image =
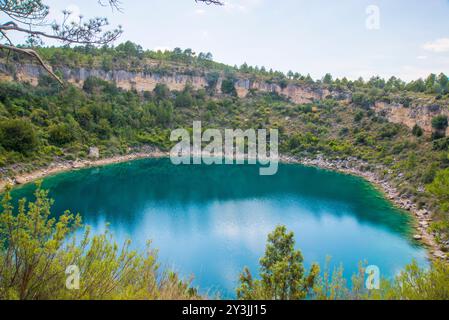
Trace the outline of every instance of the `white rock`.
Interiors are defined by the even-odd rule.
[[[438,250],[434,252],[433,251],[433,255],[437,258],[444,259],[446,259],[446,254],[443,252],[439,250]]]
[[[97,147],[91,147],[89,150],[89,158],[93,158],[98,159],[100,156],[99,148]]]

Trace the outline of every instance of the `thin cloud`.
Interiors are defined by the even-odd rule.
[[[441,38],[434,41],[428,42],[427,43],[423,45],[423,49],[424,49],[428,51],[439,53],[445,52],[449,52],[449,38]]]

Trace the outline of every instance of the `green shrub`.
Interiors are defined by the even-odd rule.
[[[232,79],[225,79],[222,81],[221,90],[223,94],[228,94],[232,96],[237,96],[237,92],[235,86],[235,81]]]
[[[18,119],[13,119],[0,122],[0,143],[6,150],[11,151],[16,151],[25,154],[32,152],[37,146],[38,142],[35,131],[30,123],[26,121]]]
[[[360,111],[358,112],[357,112],[354,118],[354,122],[359,122],[363,119],[365,115],[364,112]]]
[[[417,137],[419,137],[423,136],[424,132],[422,128],[417,124],[413,127],[412,132],[412,134]]]
[[[73,131],[73,128],[71,128],[66,124],[60,124],[58,125],[54,125],[50,126],[48,130],[49,138],[49,142],[57,146],[63,146],[75,140],[75,135]]]
[[[449,168],[441,171],[437,172],[436,176],[434,180],[428,187],[428,191],[434,195],[439,199],[440,203],[440,207],[445,211],[449,210]]]
[[[156,100],[164,100],[169,98],[171,93],[167,85],[159,83],[155,86],[155,87],[153,91]]]
[[[264,257],[260,259],[260,272],[261,280],[254,280],[249,269],[245,268],[243,272],[240,276],[240,286],[237,290],[237,295],[239,299],[248,300],[255,300],[259,299],[268,300],[292,300],[305,299],[309,291],[314,285],[315,279],[318,275],[319,271],[319,267],[315,264],[312,265],[310,272],[306,273],[303,266],[303,257],[300,251],[295,250],[295,242],[293,233],[287,233],[287,229],[283,226],[278,226],[275,231],[268,236],[268,241]]]
[[[446,130],[446,129],[448,126],[448,117],[444,115],[440,115],[435,117],[432,119],[432,127],[436,130]]]
[[[194,100],[191,93],[191,89],[187,87],[186,88],[183,92],[177,94],[175,101],[175,107],[178,108],[189,108],[194,105]]]
[[[188,282],[184,282],[173,271],[160,271],[157,261],[157,253],[148,246],[145,254],[130,250],[130,241],[126,241],[123,245],[119,246],[108,231],[100,235],[92,236],[88,227],[80,240],[75,238],[74,233],[81,228],[81,216],[66,212],[57,218],[52,218],[51,213],[52,200],[47,197],[49,193],[38,188],[35,193],[36,202],[26,204],[26,200],[21,200],[16,211],[11,204],[11,197],[8,189],[0,206],[0,300],[56,300],[113,300],[128,299],[139,300],[174,299],[178,300],[199,298],[195,289],[191,288]],[[65,285],[68,279],[66,272],[69,266],[76,266],[80,273],[80,290],[68,290]]]
[[[443,138],[433,141],[433,150],[438,151],[442,151],[449,150],[449,137],[447,138]]]

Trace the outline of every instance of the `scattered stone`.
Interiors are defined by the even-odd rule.
[[[425,228],[427,228],[429,225],[429,223],[425,221],[421,221],[419,222],[420,226],[421,226]]]
[[[83,168],[84,166],[84,164],[80,162],[75,162],[74,164],[73,162],[72,168],[77,169]]]
[[[424,238],[420,235],[415,235],[413,238],[418,241],[422,240]]]
[[[447,257],[445,253],[439,250],[433,252],[434,257],[441,259],[446,259]]]

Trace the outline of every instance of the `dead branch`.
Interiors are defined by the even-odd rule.
[[[54,73],[51,67],[46,64],[36,51],[35,51],[31,49],[19,48],[14,46],[2,44],[0,44],[0,49],[4,49],[26,55],[38,61],[39,64],[54,78],[63,86],[64,86],[64,84],[62,80]]]

